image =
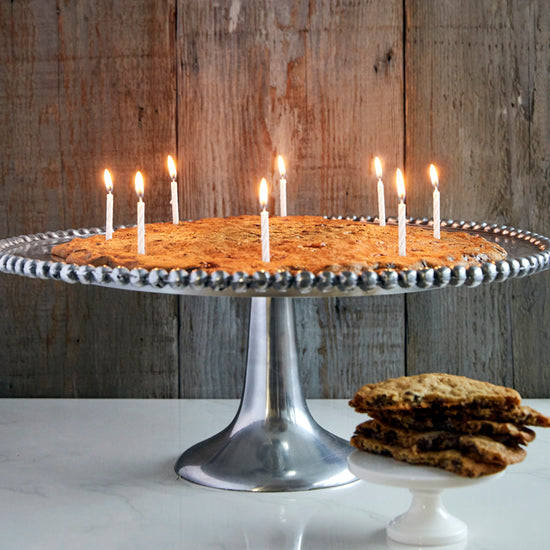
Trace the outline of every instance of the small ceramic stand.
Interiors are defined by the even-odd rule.
[[[500,477],[503,473],[475,478],[465,478],[437,468],[407,464],[390,458],[359,451],[353,451],[347,460],[350,471],[360,479],[378,484],[406,488],[412,492],[412,501],[408,511],[394,518],[387,526],[386,530],[388,538],[399,543],[421,546],[439,546],[457,543],[466,539],[468,531],[467,526],[464,522],[448,513],[443,504],[441,494],[444,489],[466,487]]]

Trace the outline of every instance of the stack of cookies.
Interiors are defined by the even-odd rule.
[[[535,432],[526,426],[550,427],[550,419],[530,407],[521,405],[521,397],[518,392],[512,389],[460,376],[434,373],[407,377],[401,377],[363,386],[349,403],[358,412],[367,413],[372,419],[358,425],[350,443],[359,450],[392,457],[405,462],[438,467],[465,477],[477,477],[499,472],[508,465],[522,461],[526,455],[525,446],[535,438]]]

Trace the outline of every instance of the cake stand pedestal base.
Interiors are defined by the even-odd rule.
[[[413,497],[409,509],[404,513],[394,518],[386,527],[386,532],[389,539],[398,543],[419,546],[441,546],[454,545],[451,550],[465,549],[468,532],[467,525],[461,520],[449,514],[443,504],[441,494],[444,489],[468,487],[499,478],[504,472],[475,478],[466,478],[437,468],[418,465],[412,465],[386,457],[355,450],[349,457],[348,461],[350,470],[361,479],[372,483],[409,489]]]
[[[400,543],[418,545],[447,545],[460,542],[467,538],[468,530],[467,525],[461,520],[449,514],[441,501],[441,490],[425,490],[411,489],[412,499],[409,509],[403,514],[393,519],[386,528],[387,536],[391,539]]]
[[[356,480],[347,467],[347,458],[352,450],[348,442],[328,432],[319,426],[312,417],[304,399],[298,374],[298,364],[292,299],[285,297],[253,297],[251,305],[247,366],[244,389],[238,412],[229,426],[216,435],[194,446],[182,454],[175,466],[176,473],[194,483],[222,489],[261,492],[299,491],[343,485]]]

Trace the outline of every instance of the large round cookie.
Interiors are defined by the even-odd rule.
[[[104,235],[97,235],[83,239],[76,239],[52,248],[53,258],[74,264],[133,268],[202,269],[208,272],[223,270],[229,273],[240,271],[250,273],[263,270],[273,272],[281,270],[295,272],[306,270],[316,273],[324,271],[351,271],[357,273],[367,270],[391,268],[399,269],[479,264],[488,261],[496,261],[506,257],[506,252],[499,246],[479,236],[457,231],[441,231],[441,239],[434,239],[431,229],[408,226],[407,231],[407,256],[399,256],[397,228],[394,224],[381,227],[376,224],[344,219],[329,219],[319,216],[272,217],[269,221],[271,259],[269,263],[261,262],[260,216],[240,216],[224,218],[208,218],[175,224],[167,223],[146,224],[146,255],[137,255],[136,228],[118,229],[111,240],[106,241]]]

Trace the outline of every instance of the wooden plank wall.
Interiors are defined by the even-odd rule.
[[[189,218],[257,212],[257,183],[262,176],[276,182],[275,156],[282,153],[287,161],[289,213],[374,213],[376,200],[371,158],[381,155],[388,175],[405,166],[410,215],[429,216],[430,191],[425,169],[431,161],[440,166],[443,215],[449,218],[487,220],[550,234],[549,198],[550,156],[549,16],[542,0],[517,2],[394,0],[277,0],[213,2],[209,0],[60,2],[53,0],[15,0],[0,6],[0,236],[103,224],[104,199],[100,172],[108,165],[115,177],[117,223],[132,223],[136,208],[131,178],[137,168],[145,171],[147,216],[151,220],[170,219],[165,155],[177,155],[182,215]],[[127,397],[236,397],[241,390],[249,305],[244,299],[157,296],[78,286],[0,275],[0,396]],[[525,396],[550,396],[550,378],[543,359],[549,352],[547,274],[481,289],[451,289],[408,296],[349,299],[295,299],[301,372],[309,397],[349,397],[362,383],[400,374],[434,370],[455,372],[516,386]],[[389,200],[389,214],[395,214],[395,202]]]
[[[109,166],[113,172],[117,210],[116,223],[128,223],[135,215],[135,198],[130,185],[134,171],[143,168],[147,181],[163,177],[166,154],[176,147],[175,114],[175,8],[169,4],[138,1],[59,2],[35,0],[0,3],[1,130],[1,235],[5,236],[66,228],[103,225],[104,197],[101,180],[103,167]],[[0,327],[0,393],[5,396],[143,396],[160,397],[177,396],[178,366],[177,348],[178,304],[175,298],[71,286],[16,277],[1,276],[0,289],[2,308]],[[166,216],[169,210],[159,190],[150,185],[147,195],[147,214],[154,219]]]
[[[437,159],[441,173],[442,211],[451,219],[486,220],[550,235],[549,187],[550,179],[550,83],[548,69],[550,58],[550,19],[546,2],[450,2],[416,0],[407,3],[406,36],[406,165],[408,177],[425,184],[411,188],[409,205],[413,212],[428,217],[431,190],[427,175],[429,159]],[[409,373],[443,369],[514,386],[525,395],[550,397],[550,374],[545,358],[550,335],[550,310],[546,288],[550,282],[549,273],[543,273],[526,279],[474,289],[450,289],[407,298],[407,367]]]

